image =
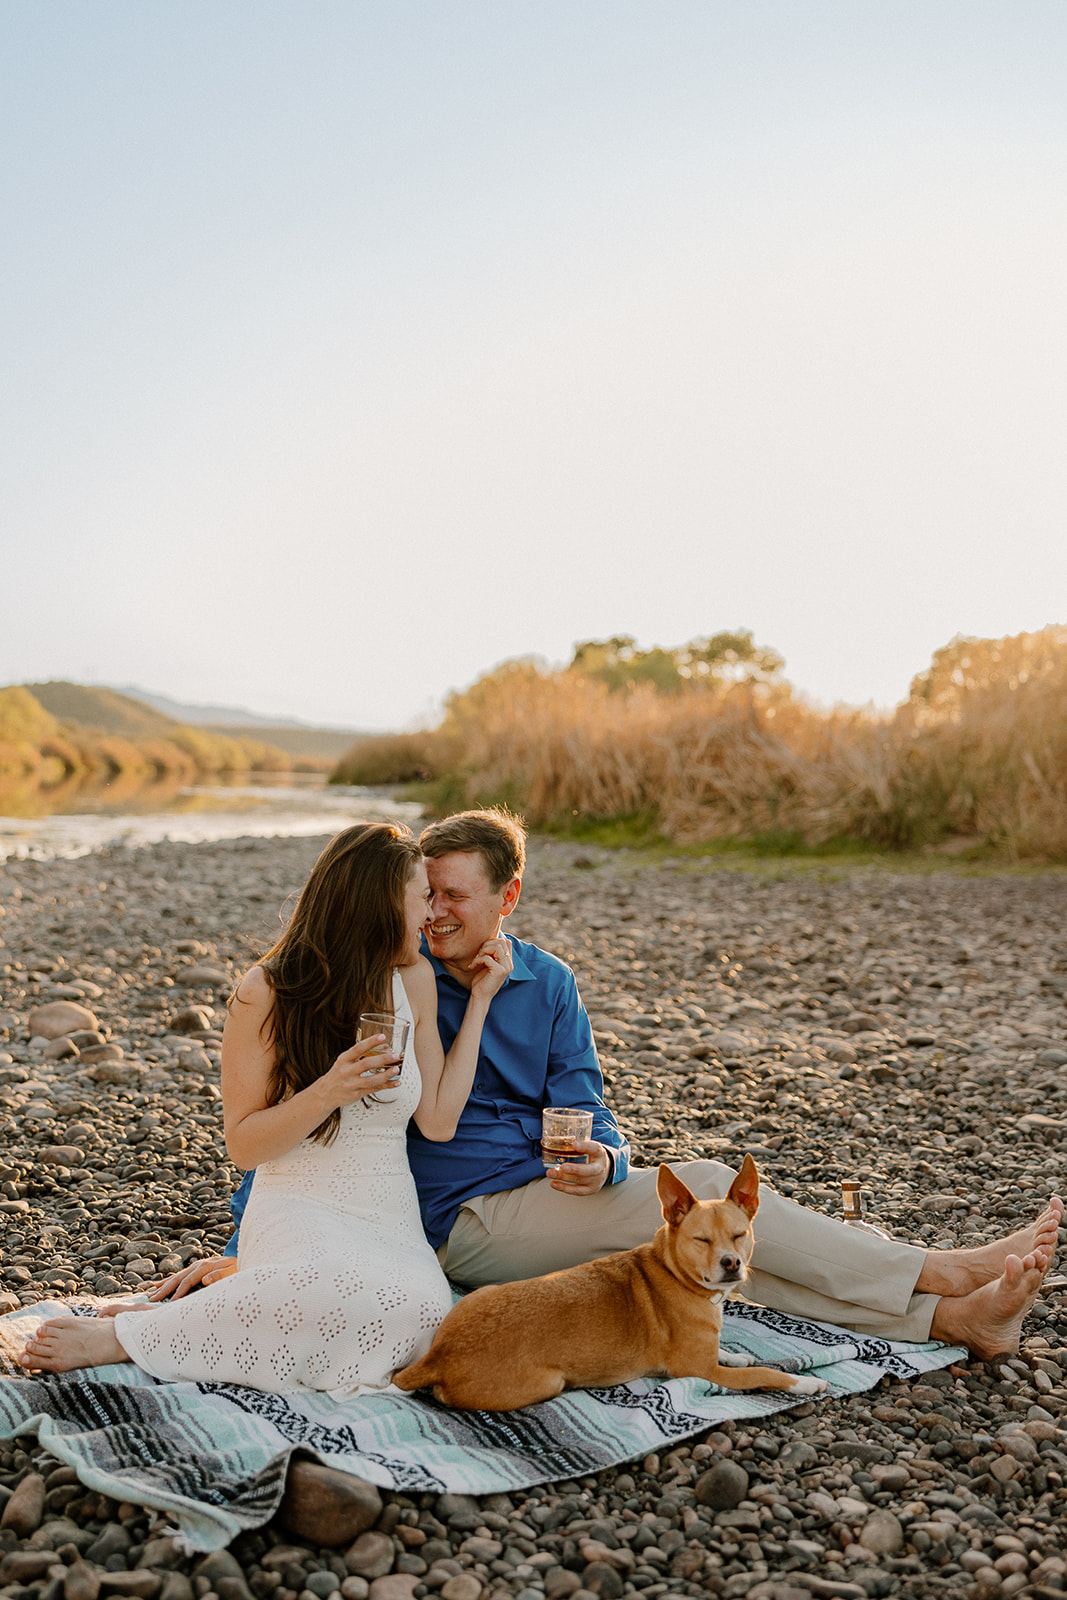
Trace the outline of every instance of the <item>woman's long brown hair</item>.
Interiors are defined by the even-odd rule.
[[[260,962],[273,991],[274,1003],[266,1024],[265,1042],[274,1047],[275,1059],[268,1084],[267,1104],[275,1105],[324,1076],[340,1053],[354,1044],[361,1011],[392,1011],[392,974],[403,949],[405,934],[404,901],[407,884],[422,855],[412,832],[401,825],[379,823],[353,826],[335,837],[316,861],[286,930]],[[331,1143],[340,1126],[340,1112],[336,1108],[310,1136],[320,1143]]]

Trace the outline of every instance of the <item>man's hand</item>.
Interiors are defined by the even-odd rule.
[[[564,1163],[546,1170],[546,1175],[552,1187],[559,1192],[576,1195],[592,1194],[598,1192],[608,1180],[612,1170],[612,1162],[604,1146],[596,1141],[577,1141],[576,1149],[589,1155],[588,1163],[577,1165]]]

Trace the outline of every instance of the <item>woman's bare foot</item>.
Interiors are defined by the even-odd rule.
[[[973,1249],[928,1252],[915,1287],[916,1291],[952,1297],[967,1297],[975,1290],[1000,1279],[1009,1257],[1014,1256],[1024,1259],[1031,1254],[1037,1256],[1044,1272],[1051,1263],[1055,1252],[1059,1229],[1064,1216],[1064,1204],[1059,1196],[1052,1196],[1046,1210],[1031,1224],[1007,1237]]]
[[[967,1295],[941,1297],[936,1308],[931,1329],[931,1337],[945,1342],[962,1344],[980,1359],[990,1360],[997,1356],[1013,1354],[1018,1350],[1023,1319],[1039,1294],[1047,1262],[1043,1264],[1035,1252],[1023,1258],[1013,1254],[1006,1257],[1002,1275]]]
[[[113,1318],[66,1317],[54,1318],[42,1324],[18,1358],[21,1365],[29,1369],[61,1372],[128,1361],[129,1357],[118,1341]]]

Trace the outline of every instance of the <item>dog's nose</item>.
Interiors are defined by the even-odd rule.
[[[724,1254],[720,1259],[720,1263],[723,1274],[727,1277],[735,1277],[739,1275],[741,1268],[741,1259],[738,1255],[730,1254]]]

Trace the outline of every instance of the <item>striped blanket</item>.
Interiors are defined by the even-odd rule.
[[[90,1489],[156,1509],[168,1517],[189,1552],[223,1548],[240,1532],[269,1522],[281,1498],[289,1457],[298,1449],[386,1489],[484,1494],[588,1475],[658,1451],[733,1419],[764,1417],[804,1402],[776,1393],[726,1391],[701,1380],[639,1381],[603,1390],[574,1391],[513,1413],[453,1412],[426,1397],[387,1392],[342,1402],[309,1392],[280,1396],[236,1386],[207,1383],[160,1383],[129,1363],[62,1375],[20,1376],[10,1359],[44,1318],[92,1304],[42,1302],[0,1319],[0,1384],[0,1438],[32,1433]],[[910,1378],[967,1357],[960,1349],[939,1344],[911,1345],[866,1338],[743,1303],[726,1306],[722,1345],[790,1371],[810,1371],[830,1382],[829,1396],[868,1391],[885,1375]]]

